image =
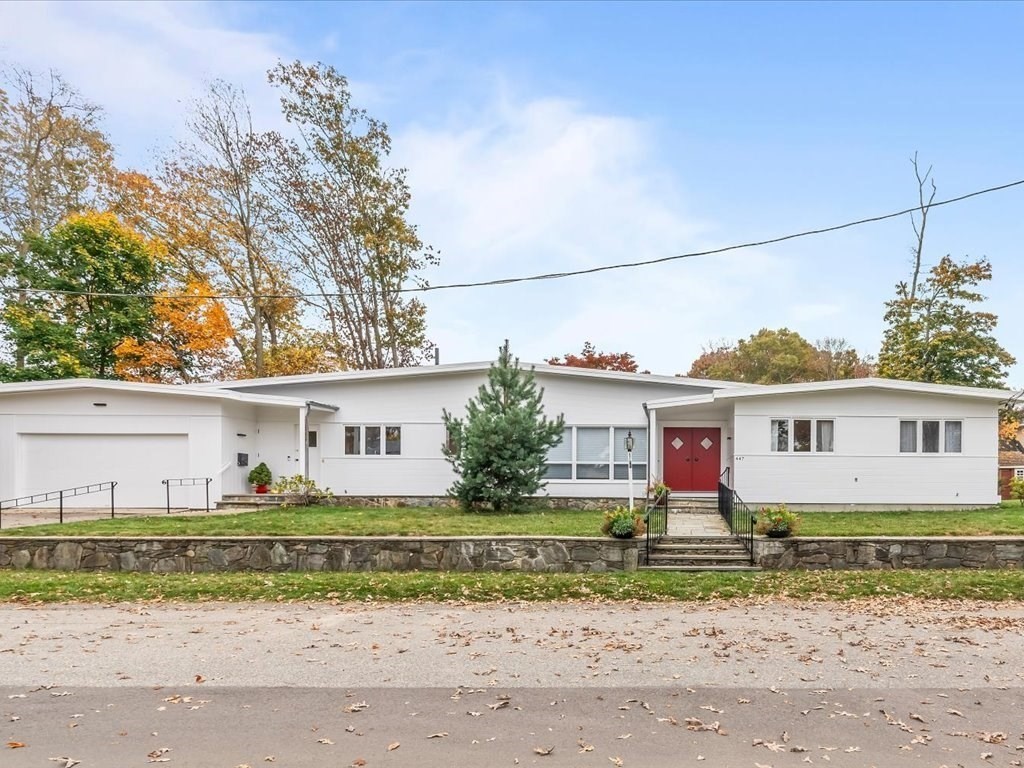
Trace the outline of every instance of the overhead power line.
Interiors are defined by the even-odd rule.
[[[747,242],[711,249],[631,262],[624,262],[574,270],[495,279],[481,281],[419,286],[399,289],[399,293],[424,293],[444,290],[476,288],[561,279],[610,271],[643,267],[691,258],[715,255],[829,233],[904,216],[920,211],[922,206],[918,205],[906,209],[838,224],[760,240]],[[0,290],[10,293],[17,292],[56,295],[102,297],[138,297],[143,298],[241,300],[248,298],[273,299],[310,299],[355,295],[348,292],[322,293],[264,294],[243,297],[236,294],[172,294],[98,292],[88,291],[40,289],[28,287],[5,287]],[[1024,185],[1024,178],[1015,181],[975,191],[951,198],[930,203],[928,208],[935,208]]]

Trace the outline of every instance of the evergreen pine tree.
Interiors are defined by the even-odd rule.
[[[489,368],[487,384],[480,387],[477,396],[467,402],[465,419],[457,418],[444,409],[443,419],[450,441],[441,449],[459,477],[448,492],[467,509],[479,504],[488,504],[496,511],[516,507],[543,487],[547,451],[561,441],[564,427],[563,415],[552,421],[545,416],[542,405],[543,389],[536,385],[533,372],[521,369],[517,358],[513,359],[507,342],[500,348],[498,361]]]

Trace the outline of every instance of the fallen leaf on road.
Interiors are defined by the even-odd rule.
[[[355,758],[351,764],[351,768],[361,768],[366,765],[366,761],[362,758]]]
[[[593,751],[594,747],[590,744],[588,744],[581,739],[579,739],[577,743],[579,747],[579,753],[585,753]]]
[[[443,738],[449,736],[448,732],[439,732],[437,733],[431,734],[427,736],[427,739]]]
[[[508,707],[510,705],[510,701],[506,699],[507,700],[502,700],[492,704],[486,705],[491,709],[496,711],[496,710]]]
[[[49,761],[62,763],[61,768],[72,768],[75,766],[80,764],[80,761],[67,757],[58,757],[54,758],[49,758]]]
[[[926,720],[920,715],[916,713],[910,713],[909,718],[922,723],[926,723]]]
[[[344,709],[345,712],[354,713],[359,712],[363,710],[368,708],[370,706],[364,701],[348,705]]]
[[[206,679],[205,678],[204,676],[200,675],[196,675],[195,678],[195,682],[198,684],[204,683]]]
[[[554,746],[550,747],[535,747],[533,751],[536,754],[544,756],[551,755],[554,750]]]
[[[400,746],[400,742],[393,742],[387,746],[387,750],[388,752],[393,751],[399,748]]]
[[[960,717],[964,717],[963,713],[958,710],[954,709],[947,709],[948,714]]]
[[[609,759],[616,768],[621,768],[623,765],[623,760],[619,757],[609,757]]]
[[[317,740],[319,744],[329,745],[333,745],[334,743],[331,739],[327,738],[321,738]]]
[[[7,747],[11,749],[15,749],[27,747],[25,743],[14,741],[8,741],[6,744]]]

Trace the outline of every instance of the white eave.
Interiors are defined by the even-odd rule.
[[[878,390],[982,399],[1003,402],[1014,394],[1008,390],[915,382],[877,378],[854,379],[761,386],[757,387],[728,387],[702,395],[654,400],[645,404],[651,409],[704,404],[733,399],[827,392]]]
[[[302,408],[307,407],[312,409],[332,412],[338,410],[337,406],[294,397],[271,395],[259,395],[225,390],[202,388],[192,385],[175,385],[78,378],[0,384],[0,397],[25,394],[63,391],[86,390],[113,391],[183,397],[214,399],[245,404]]]
[[[423,376],[437,376],[487,372],[493,361],[474,362],[367,370],[354,370],[315,374],[259,378],[192,385],[197,388],[210,389],[229,389],[315,383],[338,383],[350,381],[390,379]],[[748,388],[761,389],[760,385],[673,376],[612,371],[536,363],[519,362],[522,368],[538,374],[624,381],[634,383],[654,383],[680,386],[716,388]]]

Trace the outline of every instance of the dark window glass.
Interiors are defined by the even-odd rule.
[[[945,445],[944,450],[948,453],[958,453],[962,451],[962,422],[958,421],[949,421],[944,424],[945,430]]]
[[[380,455],[381,451],[381,427],[369,426],[365,428],[365,455]]]
[[[345,443],[344,450],[346,455],[358,455],[360,452],[360,427],[356,426],[345,426]]]
[[[316,448],[318,444],[318,432],[314,430],[308,431],[308,440],[307,445],[312,448]]]
[[[389,426],[385,428],[385,449],[386,455],[401,455],[401,426]]]
[[[922,424],[922,452],[927,453],[939,453],[939,444],[940,422],[936,421],[924,421]]]
[[[811,420],[796,419],[793,423],[793,448],[794,452],[811,452]]]

